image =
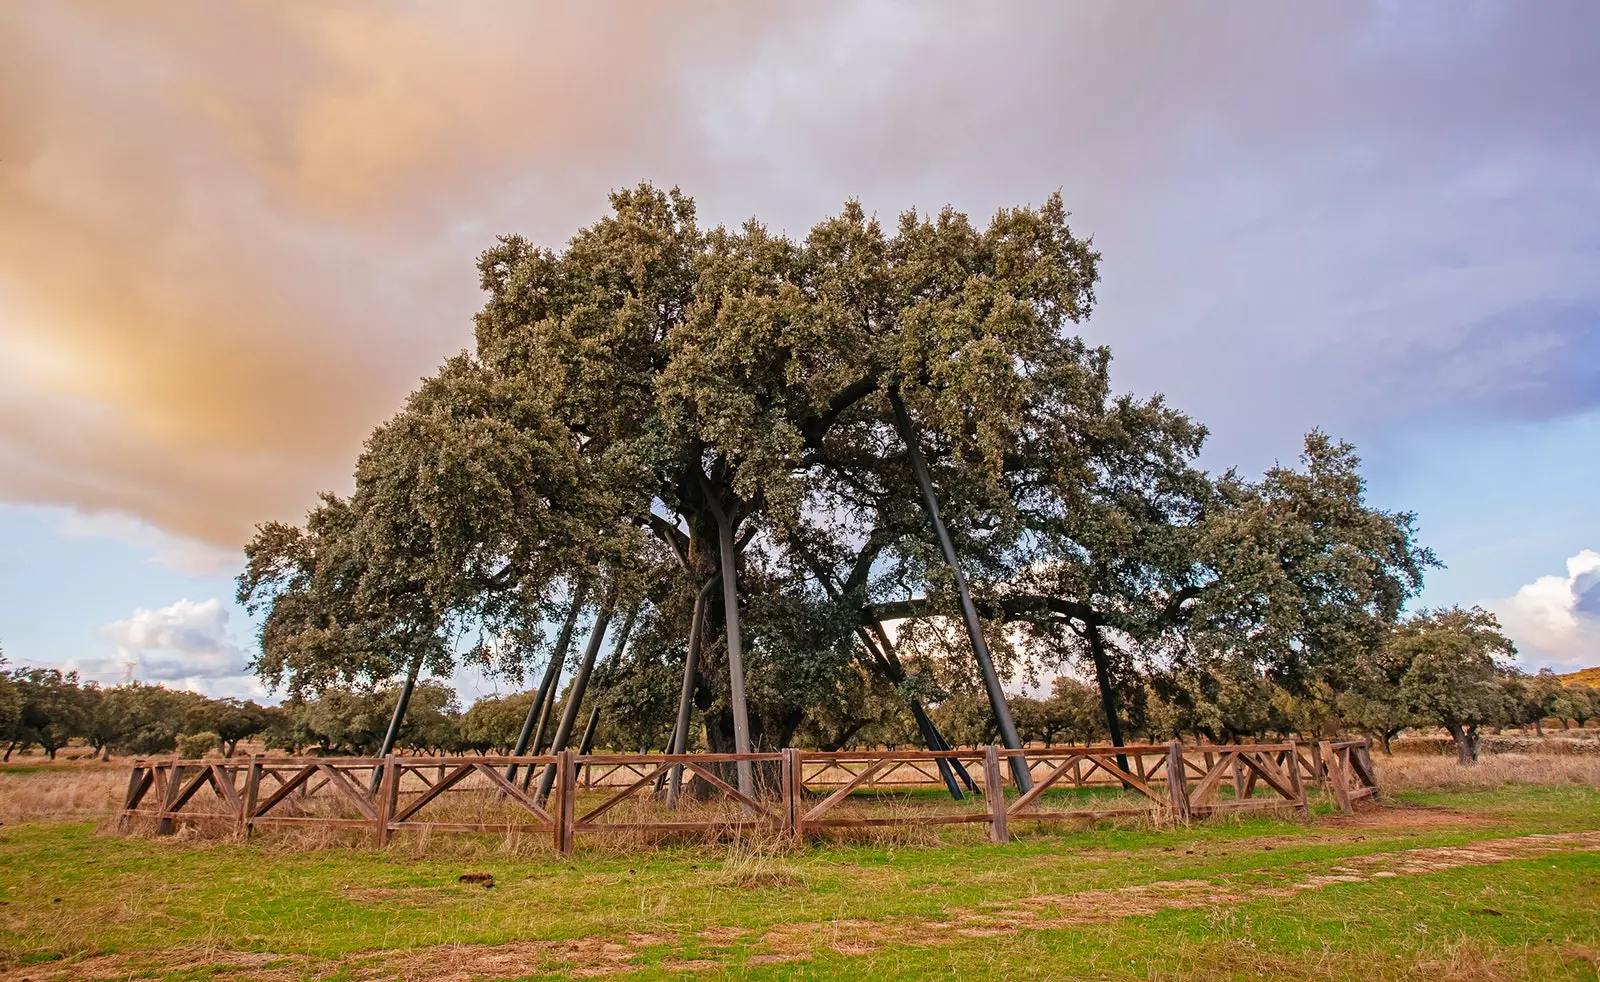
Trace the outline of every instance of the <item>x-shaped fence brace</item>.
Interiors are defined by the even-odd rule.
[[[252,758],[241,761],[135,761],[120,816],[124,829],[137,817],[154,818],[157,834],[170,834],[179,822],[226,822],[245,835],[258,827],[303,825],[372,829],[380,846],[404,830],[549,833],[560,852],[570,853],[575,835],[630,831],[719,833],[761,828],[798,836],[847,827],[988,823],[993,840],[1007,842],[1009,822],[1096,819],[1135,814],[1167,814],[1172,820],[1260,809],[1308,810],[1307,783],[1323,789],[1346,814],[1358,800],[1379,794],[1367,740],[1344,740],[1305,744],[1181,744],[1032,748],[1022,752],[1035,781],[1031,790],[1007,801],[1001,759],[1020,753],[994,747],[961,750],[812,752],[793,749],[753,754],[578,754],[572,751],[516,757]],[[939,784],[941,763],[981,766],[984,800],[866,813],[839,807],[865,793],[903,799],[909,786]],[[697,788],[698,813],[689,817],[655,812],[666,776],[679,767]],[[506,768],[555,768],[552,796],[546,801],[504,775]],[[730,768],[742,759],[757,765],[759,792],[750,796],[728,782]],[[469,817],[438,814],[447,794],[476,791],[455,806]],[[578,784],[583,768],[597,768],[602,782]],[[579,811],[579,795],[604,796]],[[636,806],[619,820],[616,809],[629,802]],[[717,806],[736,807],[736,813],[717,814]],[[609,783],[619,774],[631,779],[625,784]]]

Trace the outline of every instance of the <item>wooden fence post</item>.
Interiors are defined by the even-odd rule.
[[[156,828],[156,835],[172,835],[174,823],[172,815],[182,788],[183,770],[176,757],[169,766],[169,773]]]
[[[1337,752],[1328,741],[1320,741],[1319,746],[1319,753],[1322,758],[1322,767],[1325,774],[1326,788],[1331,791],[1341,812],[1346,815],[1355,814],[1345,773],[1346,768],[1339,759]]]
[[[1373,789],[1372,798],[1377,799],[1380,794],[1376,772],[1370,754],[1371,738],[1367,737],[1358,749],[1365,774],[1371,778],[1371,785]]]
[[[117,826],[118,832],[125,832],[131,824],[131,816],[127,813],[136,806],[138,793],[143,783],[145,772],[142,760],[136,760],[131,768],[129,783],[125,793],[122,812],[119,816]]]
[[[1303,816],[1309,815],[1309,805],[1302,777],[1296,741],[1290,740],[1288,756],[1288,775],[1291,789],[1294,793],[1296,801],[1296,809]]]
[[[569,857],[573,852],[575,833],[575,800],[576,796],[575,779],[575,752],[569,749],[560,751],[557,755],[557,783],[558,805],[556,813],[556,843],[559,854]]]
[[[797,810],[795,788],[796,773],[800,766],[797,749],[786,747],[783,751],[780,788],[781,824],[781,831],[792,837],[797,835],[797,821],[799,817]]]
[[[997,843],[1009,843],[1005,797],[999,762],[999,752],[997,746],[989,745],[985,750],[983,770],[984,776],[984,792],[990,812],[990,840]]]
[[[241,800],[238,821],[237,832],[248,838],[252,831],[254,813],[257,806],[261,773],[261,765],[259,755],[251,754],[246,772],[246,779]]]
[[[375,804],[376,820],[376,846],[381,849],[388,845],[390,834],[390,820],[394,814],[398,795],[399,777],[399,768],[394,759],[394,754],[390,753],[383,758],[382,771]]]
[[[1169,799],[1172,810],[1174,822],[1178,824],[1188,824],[1191,818],[1187,786],[1186,772],[1181,740],[1174,740],[1169,743],[1166,769]]]

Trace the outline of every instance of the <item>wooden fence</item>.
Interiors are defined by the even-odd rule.
[[[298,826],[371,830],[377,846],[406,831],[523,833],[550,837],[557,851],[570,855],[577,835],[698,833],[716,835],[758,830],[802,837],[838,829],[971,823],[988,825],[991,840],[1005,842],[1014,823],[1151,815],[1182,823],[1194,818],[1265,809],[1309,811],[1308,786],[1320,788],[1347,814],[1360,799],[1378,794],[1368,740],[1310,744],[1148,745],[1034,748],[1023,751],[1034,785],[1028,793],[1007,797],[1003,749],[817,752],[798,750],[745,754],[554,754],[512,757],[271,758],[135,761],[121,812],[121,829],[152,819],[157,834],[171,834],[180,823],[219,825],[245,835],[258,828]],[[730,783],[732,764],[751,760],[762,780],[763,793],[747,797]],[[680,779],[695,790],[680,809],[662,803],[662,790]],[[942,766],[961,776],[965,800],[953,802],[944,791]],[[536,790],[547,770],[552,780],[547,799]]]

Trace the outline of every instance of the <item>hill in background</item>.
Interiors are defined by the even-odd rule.
[[[1596,666],[1579,670],[1575,672],[1557,676],[1564,685],[1581,685],[1600,689],[1600,666]]]

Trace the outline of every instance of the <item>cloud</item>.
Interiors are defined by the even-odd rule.
[[[172,535],[144,521],[122,514],[66,512],[59,520],[56,530],[66,537],[76,539],[94,538],[115,540],[148,552],[150,562],[196,576],[231,576],[239,572],[243,562],[242,556],[236,550],[226,550],[199,540]]]
[[[1508,635],[1518,643],[1520,659],[1539,667],[1545,664],[1572,669],[1600,664],[1600,552],[1585,549],[1566,561],[1567,575],[1547,575],[1521,587],[1513,597],[1487,604],[1499,617]]]
[[[136,609],[132,616],[101,627],[100,634],[117,645],[116,664],[133,667],[133,677],[140,681],[169,683],[210,692],[217,684],[234,689],[248,674],[248,660],[244,650],[227,635],[228,609],[219,598],[195,602],[185,598],[159,610]],[[91,665],[74,666],[92,672]]]
[[[1592,312],[1600,309],[1600,188],[1592,179],[1600,145],[1600,7],[1590,3],[1225,4],[1179,7],[1154,1],[970,6],[893,0],[856,4],[400,3],[146,4],[0,4],[0,127],[0,499],[128,515],[163,530],[235,550],[262,519],[299,519],[320,488],[344,489],[361,441],[442,358],[471,343],[470,316],[479,301],[472,258],[502,232],[519,231],[555,247],[602,210],[606,191],[647,178],[697,194],[708,219],[734,222],[753,212],[796,235],[852,195],[881,213],[953,203],[980,215],[1060,189],[1107,257],[1092,338],[1113,344],[1123,385],[1162,390],[1214,428],[1223,460],[1281,457],[1312,424],[1355,435],[1457,408],[1521,418],[1578,411],[1600,395],[1574,359],[1595,352]]]

